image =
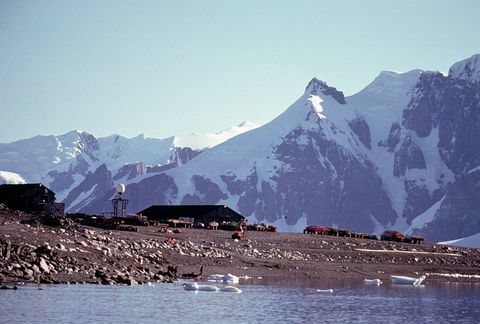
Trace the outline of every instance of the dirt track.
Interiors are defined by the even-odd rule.
[[[160,233],[158,227],[138,227],[138,232],[109,231],[66,222],[62,225],[53,227],[42,224],[39,218],[24,214],[16,214],[0,209],[0,284],[24,282],[63,283],[69,282],[113,284],[117,283],[132,284],[159,280],[164,281],[173,279],[174,273],[168,270],[168,266],[177,268],[176,277],[186,274],[197,274],[203,264],[203,281],[211,273],[230,273],[241,276],[269,278],[320,279],[362,279],[366,277],[388,279],[390,274],[415,276],[427,273],[428,280],[449,281],[480,282],[480,250],[428,244],[417,245],[360,239],[334,237],[294,233],[248,232],[246,237],[237,242],[231,239],[232,232],[197,229],[181,229],[181,233]]]

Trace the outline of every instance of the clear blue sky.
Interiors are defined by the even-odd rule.
[[[372,81],[381,70],[407,71],[415,68],[446,71],[455,62],[480,52],[480,1],[423,1],[419,0],[401,1],[262,1],[207,1],[42,1],[0,0],[0,142],[4,143],[41,134],[61,134],[74,129],[81,129],[102,137],[116,132],[129,137],[143,133],[148,136],[159,137],[192,132],[215,132],[246,120],[261,124],[266,123],[282,112],[300,95],[311,78],[316,76],[349,95],[355,93]]]

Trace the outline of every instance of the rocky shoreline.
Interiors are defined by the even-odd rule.
[[[416,245],[403,243],[292,233],[248,232],[247,237],[240,240],[231,240],[232,232],[197,229],[181,229],[179,233],[168,232],[164,233],[154,226],[145,227],[139,226],[137,232],[106,230],[79,225],[66,218],[56,219],[43,216],[37,216],[4,209],[0,211],[0,285],[7,285],[27,283],[58,284],[74,283],[135,285],[150,282],[169,282],[182,277],[205,280],[208,275],[215,273],[230,273],[248,278],[283,279],[337,279],[360,280],[367,277],[385,280],[392,274],[413,276],[427,274],[427,281],[480,282],[480,250],[429,244]]]

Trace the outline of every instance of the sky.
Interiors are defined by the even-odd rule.
[[[214,133],[247,120],[259,124],[265,124],[280,114],[302,94],[309,80],[315,76],[349,95],[356,93],[373,80],[382,70],[407,71],[418,68],[425,70],[446,71],[454,63],[480,52],[480,1],[455,0],[353,1],[262,0],[134,1],[68,1],[0,0],[0,144],[39,135],[59,135],[75,129],[84,130],[98,137],[116,133],[129,137],[141,134],[152,137],[166,137],[177,134],[198,133]]]

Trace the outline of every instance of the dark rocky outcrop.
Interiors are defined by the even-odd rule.
[[[440,73],[429,73],[422,73],[414,91],[414,95],[403,114],[403,123],[407,129],[413,130],[420,137],[425,137],[429,135],[431,131],[438,123],[438,114],[440,110],[441,102],[439,99],[446,83],[446,78]]]
[[[177,167],[185,164],[203,152],[202,150],[195,150],[188,147],[174,147],[171,155],[169,159],[170,162],[162,165],[152,166],[147,166],[147,173],[158,173],[166,171]]]
[[[97,168],[94,173],[88,173],[84,181],[83,181],[69,193],[67,197],[64,201],[65,204],[71,206],[72,210],[77,211],[87,206],[90,202],[90,196],[97,197],[103,197],[106,193],[111,191],[114,185],[110,172],[107,168],[105,164],[103,164]],[[82,200],[78,201],[78,197],[81,197],[82,193],[87,193],[88,191],[89,195],[84,198],[86,202]],[[94,212],[102,212],[98,210]]]
[[[324,82],[316,78],[313,78],[308,84],[306,88],[305,93],[308,93],[314,95],[322,95],[330,96],[335,99],[338,103],[342,104],[346,104],[345,98],[343,92],[340,91],[335,88],[328,85]]]
[[[406,170],[417,169],[426,169],[425,159],[421,150],[412,140],[409,134],[403,141],[401,145],[399,151],[395,152],[394,159],[394,166],[393,173],[396,177],[400,177],[405,176]]]
[[[443,241],[456,239],[466,237],[480,232],[480,170],[476,170],[465,174],[458,177],[452,185],[448,187],[444,198],[439,208],[436,212],[433,221],[429,223],[422,229],[417,232],[435,241]]]
[[[195,194],[188,194],[184,196],[181,203],[184,204],[216,204],[222,199],[228,199],[227,195],[221,191],[218,185],[209,179],[198,175],[194,175],[191,179]]]
[[[80,154],[70,166],[68,171],[59,172],[55,170],[48,173],[48,174],[53,180],[48,184],[53,191],[58,192],[65,190],[71,187],[74,183],[74,175],[79,175],[86,176],[88,172],[90,166]]]
[[[418,180],[405,180],[404,182],[405,190],[407,194],[407,197],[403,213],[403,216],[408,224],[416,217],[421,214],[429,208],[436,202],[431,197],[428,189],[422,181]]]
[[[471,169],[480,164],[480,142],[477,137],[480,132],[480,102],[477,97],[480,90],[480,83],[470,83],[464,80],[451,77],[446,77],[439,73],[423,73],[415,90],[414,95],[403,115],[403,123],[407,129],[412,129],[419,137],[427,137],[431,132],[432,128],[438,128],[439,134],[438,150],[445,164],[455,173],[463,172]]]
[[[401,126],[397,123],[393,123],[391,126],[389,134],[387,139],[384,141],[379,142],[378,145],[381,146],[387,147],[388,152],[394,152],[397,146],[400,141],[401,133]]]
[[[222,175],[221,178],[223,182],[227,185],[228,192],[231,194],[240,196],[239,200],[238,205],[239,210],[246,215],[251,215],[255,210],[255,203],[259,194],[257,190],[257,186],[258,178],[256,168],[253,168],[252,172],[243,180],[237,179],[236,176],[230,175]],[[274,213],[270,215],[275,215]]]
[[[188,147],[175,147],[171,155],[170,160],[172,164],[173,162],[176,166],[180,166],[185,164],[194,158],[202,152],[201,150],[195,150]]]
[[[371,136],[369,127],[367,123],[363,118],[359,117],[357,117],[357,118],[350,122],[349,121],[349,125],[352,130],[357,136],[362,144],[369,149],[371,149]]]
[[[117,173],[113,178],[113,180],[119,180],[123,178],[126,178],[126,180],[130,180],[138,176],[143,175],[147,173],[147,169],[146,165],[142,162],[136,162],[138,163],[127,164],[120,168]]]

